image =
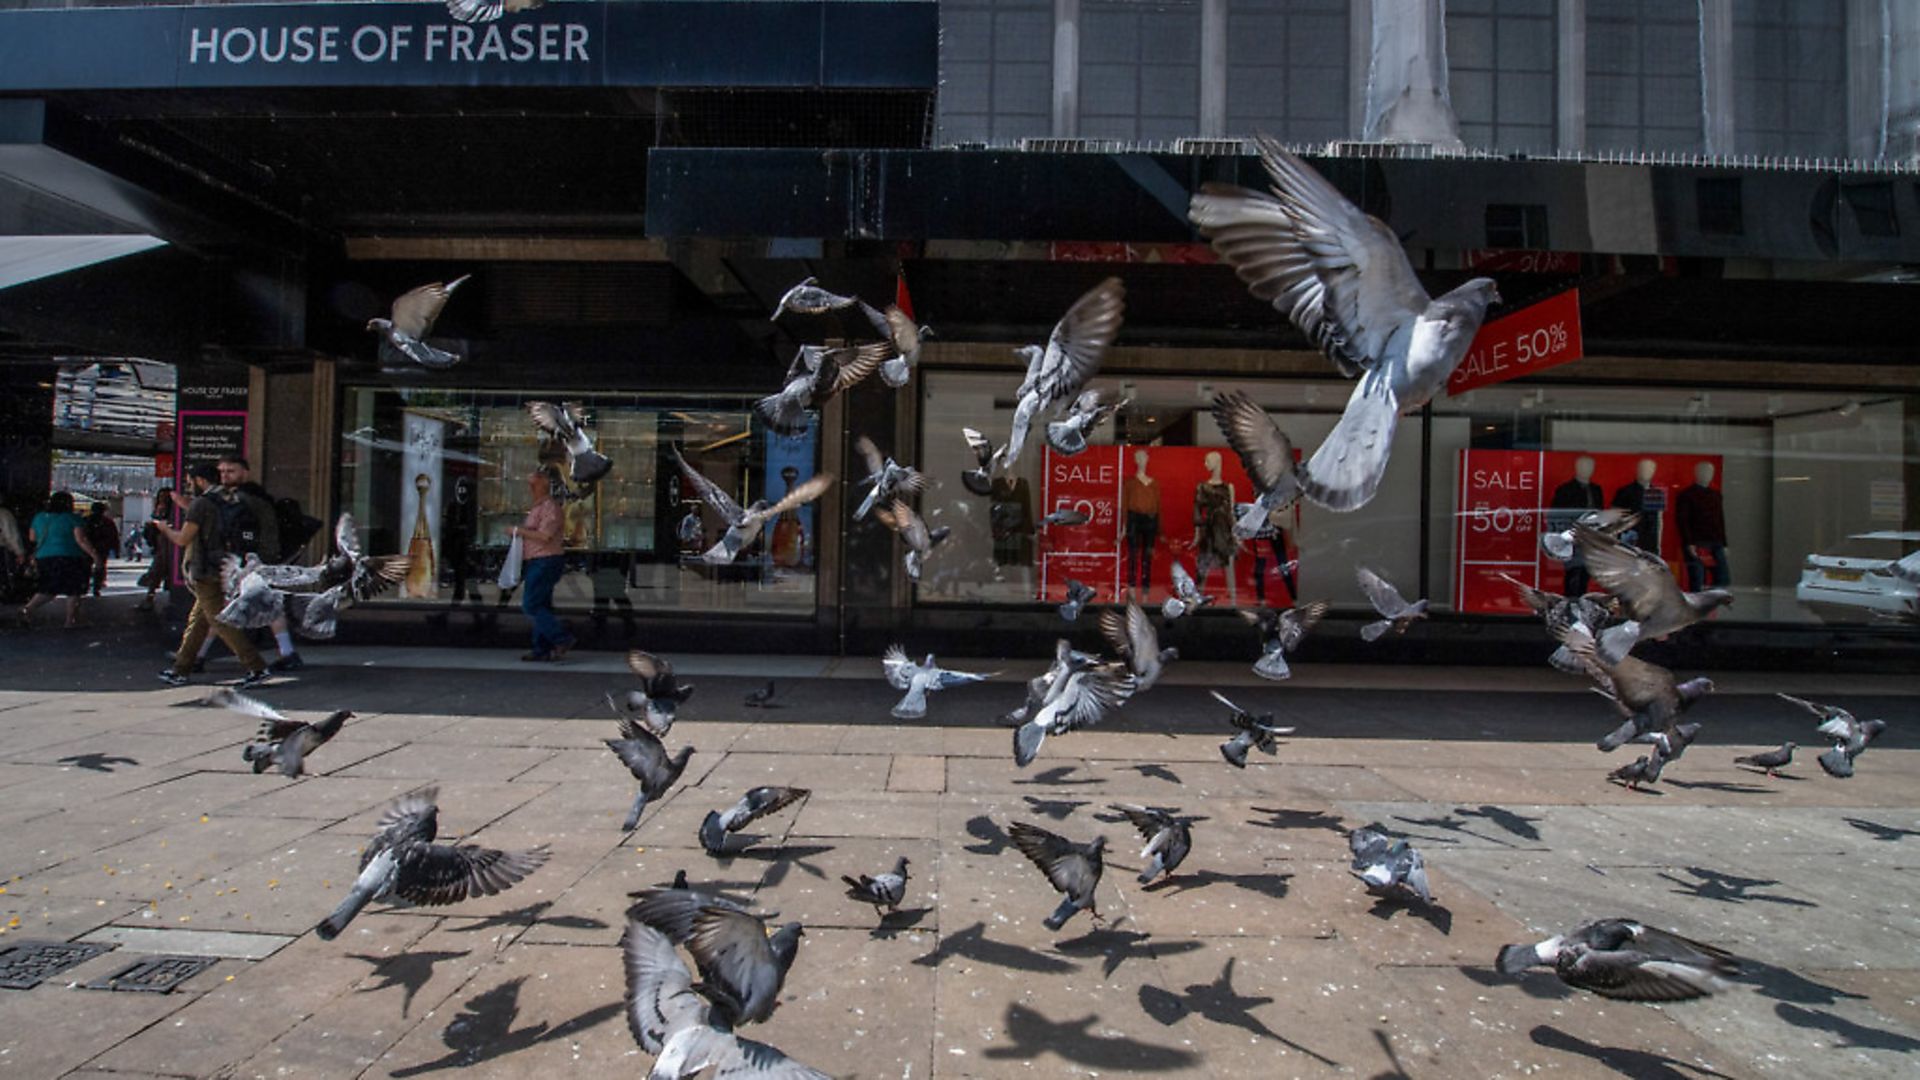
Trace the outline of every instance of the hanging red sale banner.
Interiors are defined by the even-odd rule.
[[[1481,327],[1467,354],[1448,380],[1447,393],[1452,395],[1531,374],[1541,370],[1578,360],[1583,356],[1579,298],[1577,288],[1532,305]]]

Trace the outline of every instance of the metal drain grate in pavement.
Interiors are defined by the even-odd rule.
[[[0,989],[31,989],[43,981],[109,950],[109,945],[81,943],[23,941],[0,950]]]
[[[219,958],[187,956],[160,956],[144,959],[103,978],[87,984],[87,989],[139,992],[166,993],[188,979],[217,963]]]

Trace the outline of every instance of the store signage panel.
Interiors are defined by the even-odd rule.
[[[1580,359],[1583,355],[1578,289],[1567,291],[1482,326],[1464,359],[1448,380],[1448,394],[1457,395],[1473,389],[1517,378]]]

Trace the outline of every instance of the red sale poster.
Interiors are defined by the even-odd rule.
[[[1501,573],[1550,592],[1564,592],[1566,567],[1539,548],[1541,531],[1562,528],[1574,517],[1592,507],[1625,506],[1641,511],[1641,525],[1632,542],[1659,553],[1682,583],[1680,540],[1669,518],[1675,496],[1694,482],[1696,464],[1712,464],[1714,488],[1721,484],[1721,455],[1650,454],[1562,451],[1461,450],[1459,454],[1453,606],[1459,611],[1530,615],[1513,586],[1500,578]]]
[[[1458,395],[1478,387],[1501,382],[1580,359],[1584,355],[1578,289],[1556,295],[1481,326],[1466,355],[1447,381],[1448,395]]]

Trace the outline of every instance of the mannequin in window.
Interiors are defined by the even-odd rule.
[[[1280,523],[1293,510],[1290,506],[1271,511],[1251,540],[1251,549],[1253,553],[1253,577],[1258,603],[1263,606],[1267,604],[1266,575],[1270,557],[1288,593],[1288,606],[1297,603],[1298,594],[1295,570],[1297,566],[1297,552],[1287,531]],[[1236,517],[1247,509],[1251,504],[1236,506]]]
[[[1026,479],[1001,477],[993,481],[990,499],[990,522],[994,562],[1001,566],[1030,566],[1032,562],[1032,534],[1034,529],[1029,485]]]
[[[1122,566],[1123,585],[1131,587],[1136,586],[1145,594],[1150,591],[1153,551],[1160,527],[1160,487],[1147,472],[1149,452],[1144,448],[1133,451],[1135,470],[1123,483],[1122,492],[1125,549]]]
[[[1694,469],[1694,484],[1679,493],[1675,501],[1675,517],[1686,570],[1689,591],[1699,591],[1709,583],[1716,588],[1725,588],[1731,584],[1730,571],[1727,564],[1723,493],[1711,486],[1716,468],[1709,462],[1699,462]]]
[[[1566,531],[1583,513],[1602,508],[1605,504],[1603,490],[1592,479],[1596,464],[1592,457],[1582,454],[1574,462],[1574,475],[1556,488],[1552,495],[1546,528],[1551,532]],[[1565,595],[1577,597],[1587,593],[1590,578],[1577,546],[1573,557],[1564,563],[1565,584],[1563,590]]]
[[[771,549],[773,564],[777,567],[790,569],[803,566],[806,554],[806,537],[800,511],[798,508],[784,512],[774,523]],[[787,491],[791,490],[798,479],[799,471],[797,467],[789,465],[782,468],[780,474]]]
[[[1653,482],[1657,472],[1657,464],[1653,459],[1643,458],[1636,464],[1636,480],[1616,490],[1610,503],[1611,507],[1633,511],[1641,515],[1636,529],[1623,534],[1623,540],[1649,552],[1659,554],[1665,490],[1656,489]]]
[[[1222,457],[1218,451],[1209,451],[1202,460],[1210,477],[1196,487],[1194,497],[1194,537],[1192,546],[1196,556],[1196,584],[1204,591],[1211,568],[1217,566],[1225,569],[1230,605],[1237,605],[1237,584],[1234,574],[1234,560],[1239,545],[1233,535],[1235,498],[1232,485],[1222,478]]]

